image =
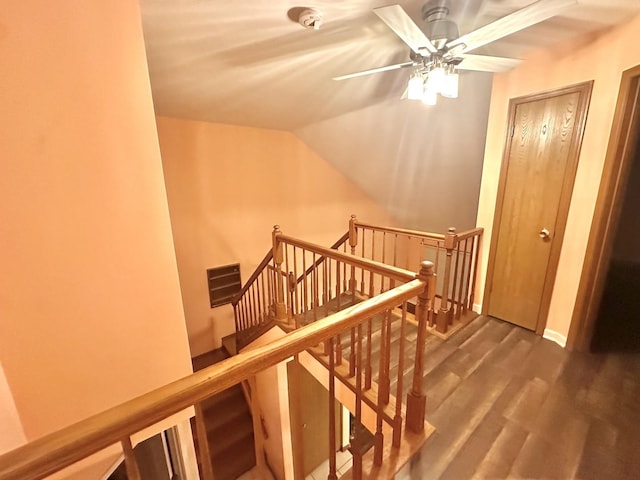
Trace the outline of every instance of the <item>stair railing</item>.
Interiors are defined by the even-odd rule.
[[[271,248],[250,277],[232,301],[232,305],[234,309],[234,317],[237,336],[236,341],[237,348],[241,348],[247,345],[257,338],[272,325],[276,315],[276,286],[279,285],[273,260],[274,249]],[[332,245],[330,249],[345,249],[345,244],[349,237],[348,231]],[[287,283],[291,281],[283,271],[278,274],[283,277],[282,281]],[[297,279],[298,283],[302,282],[306,272],[302,272]],[[324,257],[317,257],[318,266],[324,261]],[[310,274],[314,266],[309,266]]]
[[[418,277],[433,286],[433,264],[427,261],[418,274],[411,271],[382,263],[285,235],[275,225],[273,233],[273,252],[275,276],[282,281],[276,283],[276,319],[283,328],[293,330],[314,323],[327,316],[345,309],[357,307],[358,303],[378,296]],[[402,302],[346,332],[338,334],[319,349],[311,352],[329,371],[331,383],[337,378],[355,394],[355,417],[357,434],[351,449],[354,460],[354,472],[362,471],[362,459],[368,448],[373,445],[375,465],[381,465],[383,447],[383,424],[389,425],[393,431],[394,447],[400,446],[401,415],[405,343],[404,332],[400,336],[399,345],[396,398],[391,399],[391,326],[394,321],[400,322],[403,330],[407,316],[407,302]],[[411,427],[417,429],[424,423],[424,397],[421,390],[422,378],[422,355],[417,353],[424,350],[427,319],[433,291],[424,290],[417,293],[419,326],[416,343],[415,370],[418,376],[414,379],[414,388],[407,398]],[[377,421],[371,442],[366,441],[367,434],[361,423],[363,404],[376,412]],[[380,352],[376,366],[372,353],[375,347]],[[353,251],[353,232],[350,228],[349,245]],[[377,368],[376,389],[372,379]]]
[[[404,283],[381,294],[291,332],[283,337],[268,344],[241,352],[237,355],[94,416],[36,440],[0,456],[0,480],[40,480],[112,445],[121,444],[129,478],[139,480],[140,476],[131,440],[132,435],[191,407],[195,407],[196,415],[205,399],[253,376],[259,372],[302,352],[324,344],[332,345],[339,336],[357,329],[358,335],[356,374],[360,385],[363,377],[362,358],[362,328],[369,320],[379,316],[388,318],[397,305],[405,305],[407,300],[416,296],[420,297],[418,338],[416,343],[414,381],[407,398],[405,434],[401,437],[400,430],[402,425],[401,402],[396,402],[396,411],[401,413],[394,417],[393,448],[397,449],[402,441],[409,441],[412,435],[424,437],[424,420],[425,396],[422,390],[422,361],[426,331],[426,313],[428,309],[433,265],[426,262],[417,276],[398,270],[392,270]],[[380,427],[375,433],[374,464],[382,463],[383,434]],[[384,407],[378,396],[377,410],[379,426],[384,418]],[[361,462],[354,464],[354,478],[362,478]],[[293,243],[292,239],[278,234],[276,244]],[[207,445],[206,432],[198,430],[198,442]],[[363,266],[371,261],[362,259],[352,259],[351,264]],[[362,392],[356,389],[357,407],[361,410]],[[204,470],[204,480],[212,480],[211,472]],[[333,447],[332,464],[335,471],[335,445],[327,445]],[[275,255],[276,266],[281,267],[280,255]],[[309,247],[305,242],[298,242],[298,248]],[[329,405],[336,405],[331,397]]]
[[[426,259],[434,263],[434,270],[438,279],[428,324],[440,333],[446,334],[455,324],[463,319],[473,318],[474,295],[478,266],[478,259],[483,228],[475,228],[459,233],[452,227],[444,234],[433,233],[367,224],[359,221],[352,215],[349,224],[351,253],[368,259],[403,268],[409,268]],[[364,291],[367,278],[360,278],[360,290]]]

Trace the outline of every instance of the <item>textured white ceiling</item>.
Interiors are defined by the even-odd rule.
[[[395,71],[338,82],[332,80],[333,76],[408,60],[408,49],[372,12],[372,8],[394,3],[368,0],[291,2],[282,0],[141,0],[144,33],[155,105],[157,114],[219,122],[291,130],[367,107],[379,102],[400,97],[406,84],[407,71]],[[640,0],[580,0],[579,4],[558,16],[474,52],[523,58],[528,51],[624,21],[640,11]],[[463,34],[529,4],[532,0],[430,0],[448,5]],[[288,18],[287,12],[295,6],[311,6],[323,12],[325,23],[319,31],[307,30]],[[420,26],[420,10],[425,1],[399,1],[405,9]]]

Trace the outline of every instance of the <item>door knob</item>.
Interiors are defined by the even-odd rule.
[[[539,237],[544,240],[546,240],[550,238],[550,233],[548,229],[544,228],[542,229],[541,229],[539,233]]]

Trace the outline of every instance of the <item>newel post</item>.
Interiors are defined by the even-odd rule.
[[[276,320],[286,320],[286,310],[284,300],[284,287],[282,267],[283,259],[283,245],[280,237],[282,234],[279,225],[275,225],[272,235],[273,249],[273,257],[275,269],[276,283]]]
[[[423,391],[422,384],[424,365],[423,357],[424,353],[426,338],[427,317],[429,305],[434,292],[435,283],[434,264],[429,261],[423,261],[417,278],[425,282],[425,286],[422,292],[418,296],[417,314],[418,324],[418,329],[416,342],[415,361],[412,387],[410,391],[407,395],[406,410],[406,424],[409,429],[414,432],[419,433],[423,431],[424,425],[426,402],[426,397]]]
[[[444,243],[444,247],[446,250],[446,257],[443,282],[443,288],[440,306],[436,319],[436,330],[442,333],[446,332],[448,328],[450,312],[449,311],[449,290],[451,277],[452,259],[453,251],[457,243],[457,239],[456,228],[450,227],[445,235]]]
[[[349,223],[349,242],[351,256],[356,254],[357,238],[356,215],[352,214]],[[355,276],[355,266],[351,265],[351,276],[349,282],[349,290],[355,294],[357,283]]]

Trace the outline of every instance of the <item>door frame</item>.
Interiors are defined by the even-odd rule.
[[[640,140],[640,78],[640,65],[623,72],[599,189],[582,271],[567,341],[567,348],[572,351],[589,351],[595,328],[596,320],[604,289],[606,277],[612,253],[613,242],[622,208],[624,193],[636,146]]]
[[[483,301],[482,314],[488,315],[491,297],[491,288],[495,267],[495,257],[503,207],[509,163],[509,158],[513,140],[511,133],[515,127],[515,117],[516,109],[519,105],[573,93],[579,93],[575,125],[577,135],[572,139],[569,149],[558,209],[558,213],[554,227],[554,235],[544,282],[540,308],[536,323],[536,333],[542,335],[545,328],[558,266],[575,179],[593,84],[593,80],[577,84],[510,99],[508,114],[508,123],[506,131],[493,223]]]

